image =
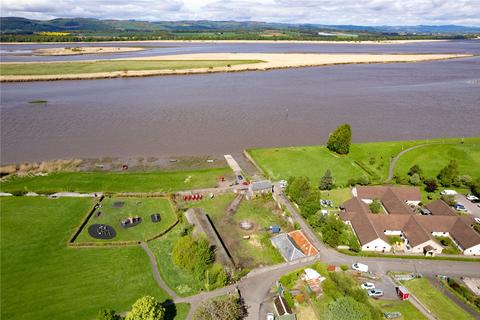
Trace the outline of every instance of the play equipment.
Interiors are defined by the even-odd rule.
[[[161,221],[161,217],[159,213],[155,213],[151,215],[151,221],[155,223],[159,222]]]
[[[88,231],[90,235],[94,238],[99,239],[106,240],[114,238],[116,236],[116,232],[114,228],[111,226],[103,224],[94,224],[89,227]]]
[[[141,223],[142,220],[141,217],[129,217],[121,221],[120,226],[123,228],[128,228],[133,227]]]
[[[203,195],[199,193],[191,195],[184,195],[183,197],[184,201],[189,201],[193,200],[194,201],[201,200],[203,199]]]

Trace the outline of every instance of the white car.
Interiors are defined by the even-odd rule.
[[[383,291],[380,289],[372,289],[368,291],[368,296],[373,297],[379,297],[383,296]]]
[[[272,313],[267,313],[266,318],[266,320],[275,320],[274,314]]]
[[[472,202],[478,202],[480,199],[477,197],[471,194],[467,194],[469,195],[466,195],[466,199]]]
[[[480,224],[480,218],[476,217],[474,218],[475,222]]]
[[[357,271],[364,272],[368,272],[368,265],[367,265],[360,263],[357,262],[357,263],[352,264],[352,269],[356,270]]]
[[[281,180],[280,182],[279,180],[280,187],[284,189],[288,186],[288,182],[285,180]]]
[[[375,284],[370,282],[365,282],[361,284],[361,288],[364,289],[369,289],[367,290],[375,289]]]

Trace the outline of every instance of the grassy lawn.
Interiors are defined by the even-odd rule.
[[[176,220],[176,214],[172,209],[169,200],[165,198],[117,198],[106,198],[101,202],[102,207],[98,209],[92,216],[89,221],[76,240],[76,242],[103,242],[107,240],[96,239],[90,236],[88,232],[88,227],[93,224],[106,224],[112,226],[116,232],[116,237],[108,241],[146,240],[155,236],[167,230]],[[142,222],[136,226],[128,228],[122,228],[120,225],[121,221],[129,217],[138,217],[142,217]],[[159,213],[161,217],[161,221],[156,223],[152,223],[150,215],[154,213]],[[124,206],[120,208],[116,208],[113,206],[115,202],[123,202]],[[99,210],[101,214],[98,218],[96,215]]]
[[[193,274],[178,267],[173,263],[171,254],[173,246],[181,236],[181,231],[184,227],[184,225],[178,225],[164,236],[156,240],[149,242],[148,244],[152,251],[155,255],[161,276],[170,288],[180,295],[185,296],[192,295],[199,292],[203,288],[204,290],[204,283],[197,280],[197,279]]]
[[[445,296],[438,290],[425,278],[421,278],[404,282],[404,284],[439,320],[462,319],[473,319],[470,315]]]
[[[50,200],[42,197],[0,198],[1,226],[1,278],[2,298],[1,319],[93,319],[101,308],[110,308],[120,311],[128,311],[134,301],[144,295],[151,295],[162,301],[170,297],[158,287],[153,279],[147,255],[139,247],[103,248],[87,249],[68,248],[66,244],[70,236],[93,203],[91,199],[77,198]],[[182,305],[178,307],[178,320],[188,306]]]
[[[340,189],[336,189],[328,191],[322,191],[321,194],[321,198],[323,199],[332,200],[334,205],[334,209],[338,208],[338,207],[346,201],[352,198],[353,196],[351,192],[351,188],[338,188]],[[334,210],[331,208],[327,208],[327,210]]]
[[[460,175],[464,174],[469,175],[473,178],[480,177],[480,138],[465,139],[465,144],[457,144],[433,145],[421,147],[408,152],[397,161],[395,169],[395,174],[402,175],[406,175],[410,167],[416,164],[422,169],[425,176],[431,177],[435,177],[441,169],[447,165],[451,159],[458,162]]]
[[[229,176],[233,175],[230,168],[215,168],[209,169],[182,171],[142,172],[68,172],[52,173],[47,176],[39,176],[9,179],[9,180],[1,183],[1,188],[2,192],[22,192],[29,191],[41,193],[52,193],[61,191],[92,192],[166,192],[202,188],[215,187],[219,176]]]
[[[273,246],[270,241],[271,234],[263,229],[274,224],[280,225],[283,231],[291,231],[292,228],[281,215],[282,211],[278,208],[271,198],[258,197],[249,201],[244,199],[241,203],[236,213],[232,215],[225,214],[225,210],[231,201],[235,198],[234,194],[217,195],[214,199],[205,199],[201,201],[193,201],[181,204],[187,207],[198,207],[203,209],[211,218],[232,256],[234,260],[239,266],[247,268],[253,268],[262,265],[267,265],[284,262],[280,254]],[[250,230],[244,230],[239,227],[240,222],[246,220],[252,222],[255,226]],[[243,236],[251,236],[248,240],[243,239]]]
[[[379,300],[371,299],[372,303],[376,304],[383,312],[400,312],[403,316],[395,319],[402,320],[426,320],[427,318],[417,309],[408,301],[392,300]]]
[[[442,254],[460,254],[461,252],[459,248],[455,245],[451,238],[447,237],[435,237],[435,238],[439,244],[443,246]]]
[[[356,144],[352,144],[349,155],[340,156],[331,152],[324,146],[310,146],[262,149],[249,149],[249,153],[264,172],[267,175],[273,179],[285,179],[291,176],[308,176],[314,185],[318,185],[320,179],[327,169],[331,169],[336,185],[345,186],[350,178],[358,178],[366,175],[373,182],[383,182],[387,177],[391,159],[403,150],[416,145],[435,142],[454,143],[459,143],[461,139],[435,139],[429,140],[382,142]],[[480,150],[480,138],[464,138],[465,146],[473,145],[472,149]],[[478,164],[475,169],[461,173],[479,174],[480,170]],[[477,158],[473,163],[479,164],[480,158],[477,153],[472,156]],[[405,159],[407,170],[414,164]],[[449,149],[453,146],[449,144],[436,147]],[[423,147],[411,152],[425,152]],[[465,154],[465,160],[458,160],[465,163],[469,161]],[[401,157],[402,161],[410,152]],[[424,159],[430,159],[427,153]],[[465,169],[465,164],[460,167]]]
[[[261,62],[258,60],[106,60],[102,61],[76,62],[33,63],[0,64],[0,75],[49,75],[72,74],[95,73],[105,72],[126,71],[159,70],[174,70],[185,69],[202,68],[225,67],[229,65],[249,64]]]

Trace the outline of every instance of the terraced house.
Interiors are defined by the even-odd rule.
[[[480,255],[480,235],[472,227],[474,220],[469,216],[460,216],[442,200],[437,200],[425,206],[430,215],[418,214],[421,195],[417,187],[398,187],[376,186],[374,187],[358,187],[351,191],[354,197],[344,203],[340,217],[355,231],[363,251],[374,251],[387,252],[394,249],[411,253],[433,255],[442,252],[443,246],[437,241],[435,237],[449,237],[460,250],[466,255]],[[377,214],[372,213],[369,206],[375,200],[379,200],[385,212]],[[401,239],[401,243],[394,245],[391,240],[395,237]]]

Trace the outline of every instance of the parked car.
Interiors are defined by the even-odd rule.
[[[455,195],[458,193],[454,190],[449,190],[448,189],[441,191],[440,194],[443,195]]]
[[[383,296],[383,290],[379,289],[372,289],[368,291],[368,296],[373,297],[379,297]]]
[[[464,205],[458,203],[454,205],[453,208],[458,211],[462,211],[467,212],[467,210]]]
[[[375,284],[370,282],[365,282],[361,284],[361,288],[364,289],[369,289],[367,290],[375,289]]]
[[[355,263],[353,264],[352,265],[352,269],[356,270],[357,271],[364,272],[368,272],[369,267],[367,267],[369,266],[361,263]]]
[[[480,200],[479,198],[474,195],[470,194],[467,194],[466,197],[466,199],[472,202],[479,202]]]
[[[480,224],[480,218],[476,217],[474,218],[475,222]]]
[[[275,317],[273,313],[267,313],[266,318],[266,320],[275,320]]]
[[[285,180],[281,180],[280,182],[279,180],[280,187],[284,189],[288,186],[288,182]]]

